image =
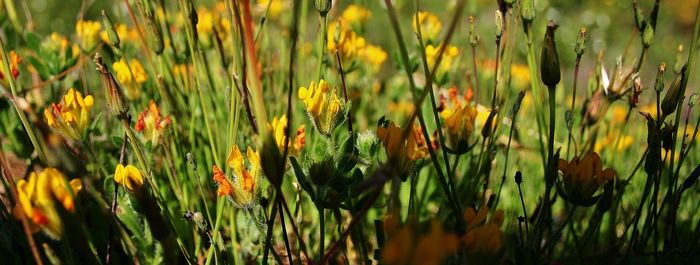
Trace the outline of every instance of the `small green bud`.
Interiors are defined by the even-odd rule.
[[[332,0],[315,0],[315,6],[317,10],[321,15],[321,16],[325,16],[330,10],[332,7]]]
[[[576,43],[575,50],[575,51],[578,57],[582,56],[585,52],[588,36],[587,29],[584,27],[582,27],[579,32]]]
[[[645,25],[645,20],[643,16],[642,12],[637,1],[636,0],[631,4],[633,4],[633,8],[635,17],[635,24],[638,30],[643,30]]]
[[[644,47],[648,47],[652,45],[654,42],[654,38],[655,32],[654,28],[649,25],[647,25],[644,29],[643,35],[642,38],[642,45],[643,43]]]
[[[501,11],[500,10],[496,10],[495,15],[496,34],[497,38],[499,38],[503,35],[504,21],[503,15]]]
[[[94,62],[95,62],[97,71],[100,73],[103,86],[105,93],[107,105],[110,113],[120,119],[124,119],[128,118],[129,106],[125,100],[123,94],[119,85],[114,78],[114,77],[104,64],[101,55],[98,51],[94,56]]]
[[[535,13],[534,0],[523,0],[521,14],[521,16],[525,24],[531,24],[535,17]]]
[[[472,46],[476,46],[478,43],[480,39],[476,31],[475,26],[475,18],[474,16],[470,16],[469,19],[469,25],[470,23],[469,31],[470,45]]]
[[[118,35],[111,20],[111,19],[105,11],[106,10],[102,10],[103,24],[108,36],[108,43],[113,46],[118,48],[120,44],[120,40]]]
[[[655,82],[655,89],[657,92],[661,92],[663,90],[664,86],[664,75],[666,68],[666,63],[663,63],[659,65]]]
[[[548,22],[547,30],[545,36],[544,43],[541,55],[541,65],[540,69],[543,83],[550,88],[555,87],[560,81],[561,77],[559,61],[555,42],[555,38],[554,34],[557,27],[556,23],[553,21]]]
[[[685,81],[686,77],[686,66],[684,65],[679,73],[677,73],[674,79],[670,85],[664,98],[661,104],[661,109],[664,117],[665,117],[673,113],[676,109],[679,103],[683,93],[683,89],[682,85]]]

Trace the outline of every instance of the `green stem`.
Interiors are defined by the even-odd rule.
[[[327,42],[327,14],[320,14],[319,23],[321,27],[321,31],[320,35],[318,39],[318,59],[317,72],[318,80],[321,80],[323,77],[323,70],[325,53]]]

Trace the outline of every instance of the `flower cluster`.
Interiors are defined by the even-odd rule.
[[[434,74],[436,78],[436,82],[444,78],[445,74],[447,74],[452,67],[454,62],[459,53],[458,47],[451,45],[446,45],[440,62]],[[426,56],[428,67],[431,71],[433,69],[436,62],[439,54],[443,46],[439,44],[435,46],[429,43],[425,48]]]
[[[123,58],[113,63],[112,67],[115,73],[117,81],[125,87],[125,95],[128,99],[133,100],[140,98],[141,94],[141,85],[148,81],[148,76],[143,67],[139,61],[135,59],[132,59],[128,62]]]
[[[198,21],[196,28],[199,35],[199,40],[206,46],[210,46],[213,40],[212,37],[215,36],[222,40],[226,39],[230,31],[230,24],[227,18],[223,14],[227,14],[225,4],[222,2],[218,2],[212,10],[210,10],[205,7],[200,7],[197,9]]]
[[[418,33],[419,24],[423,39],[429,42],[436,40],[442,28],[442,24],[436,15],[432,13],[428,12],[417,12],[412,19],[412,24],[414,32]]]
[[[458,97],[456,88],[449,88],[447,97],[441,95],[440,115],[444,120],[443,125],[451,143],[452,141],[453,148],[465,146],[475,127],[475,122],[478,112],[476,108],[471,106],[470,103],[465,100],[460,100]]]
[[[342,61],[347,62],[357,58],[370,64],[374,70],[378,69],[388,57],[385,51],[378,46],[368,44],[363,37],[359,36],[356,30],[362,29],[363,25],[371,16],[371,12],[365,8],[355,5],[350,5],[345,9],[340,18],[330,24],[327,33],[327,48],[330,53],[334,54],[337,49]]]
[[[464,214],[464,218],[467,224],[466,234],[461,238],[465,248],[471,257],[477,260],[487,258],[493,258],[498,254],[503,244],[503,236],[500,228],[504,219],[504,214],[502,210],[496,210],[487,222],[487,215],[490,209],[486,206],[482,206],[477,212],[474,208],[468,208]]]
[[[124,187],[129,191],[133,192],[144,184],[144,180],[140,170],[132,165],[127,165],[117,164],[114,175],[114,179],[116,183]]]
[[[268,128],[272,133],[280,153],[284,152],[285,143],[287,142],[286,133],[288,122],[286,115],[283,115],[279,118],[275,117],[272,122],[268,124]],[[298,155],[305,144],[306,140],[305,125],[301,124],[296,131],[296,135],[293,139],[289,139],[288,151],[290,155]]]
[[[19,71],[19,65],[21,61],[21,57],[14,51],[10,51],[8,55],[9,62],[7,63],[9,64],[12,78],[15,79],[19,76],[20,72]],[[2,58],[0,58],[0,80],[4,81],[5,75],[3,71],[4,71],[4,65],[3,67],[4,62],[2,62]]]
[[[569,161],[562,159],[559,160],[558,168],[562,175],[563,187],[559,187],[562,197],[574,204],[582,206],[589,206],[596,203],[599,196],[594,196],[601,186],[605,184],[609,181],[613,181],[616,174],[613,169],[609,168],[603,169],[601,160],[598,154],[594,152],[589,152],[581,158],[576,156]]]
[[[394,164],[400,173],[402,175],[410,171],[417,160],[424,158],[428,153],[428,149],[427,144],[421,133],[420,128],[414,126],[405,139],[403,137],[403,130],[393,122],[391,122],[377,128],[377,136],[382,142],[385,148],[387,157],[396,164]]]
[[[82,188],[82,183],[80,179],[74,179],[68,182],[65,175],[55,168],[46,168],[39,174],[32,172],[28,178],[19,180],[16,185],[19,201],[20,211],[28,217],[35,231],[41,229],[54,238],[58,238],[62,235],[63,226],[59,214],[54,204],[54,199],[59,202],[64,209],[71,213],[75,211],[75,206],[74,197]]]
[[[306,110],[314,125],[319,132],[325,135],[329,135],[337,125],[338,125],[342,122],[347,103],[342,103],[338,97],[335,88],[331,89],[329,84],[325,80],[321,79],[317,85],[313,80],[308,87],[301,87],[298,92],[298,98],[303,101]]]
[[[84,97],[81,93],[72,88],[70,88],[59,104],[52,103],[50,108],[44,109],[44,116],[46,121],[49,126],[57,130],[65,136],[77,141],[81,139],[81,136],[89,124],[89,118],[90,112],[94,104],[94,100],[92,96],[88,95]]]
[[[222,171],[215,165],[213,167],[213,179],[218,185],[217,196],[229,196],[237,206],[243,208],[250,207],[254,201],[256,190],[259,186],[259,182],[263,174],[262,168],[260,162],[260,155],[250,147],[247,148],[246,155],[248,162],[247,167],[243,156],[237,145],[234,145],[229,154],[226,163],[229,168],[233,170],[234,177],[234,181],[230,182]]]
[[[170,115],[161,116],[160,110],[156,104],[154,100],[150,100],[148,108],[142,112],[138,115],[138,119],[134,127],[137,132],[142,132],[145,138],[150,141],[152,145],[156,145],[160,143],[161,137],[171,123]]]
[[[441,264],[445,258],[457,251],[459,244],[458,237],[452,233],[444,231],[439,221],[431,221],[430,231],[426,234],[421,236],[414,234],[414,230],[408,225],[399,227],[397,220],[391,214],[384,223],[384,230],[388,238],[386,245],[382,248],[381,259],[384,264],[410,264],[433,265]]]
[[[101,23],[96,21],[84,20],[79,20],[76,24],[76,35],[79,41],[80,46],[83,50],[87,52],[91,52],[97,45],[100,41],[101,31]]]

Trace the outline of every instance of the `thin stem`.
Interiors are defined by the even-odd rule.
[[[577,93],[577,84],[581,58],[581,55],[577,55],[575,66],[573,84],[573,88],[572,101],[571,105],[570,110],[566,118],[568,132],[567,143],[566,158],[568,159],[570,156],[570,148],[573,136],[572,128],[574,121],[574,116],[573,114],[575,110],[576,101]],[[576,150],[573,151],[576,152]]]
[[[325,51],[327,40],[327,13],[321,13],[319,19],[319,23],[321,28],[320,35],[318,39],[318,47],[317,45],[318,52],[318,56],[317,75],[319,81],[323,78],[323,69],[324,63]]]
[[[319,257],[322,258],[324,253],[325,253],[325,225],[324,208],[319,206],[318,208],[317,206],[319,217],[319,246]]]

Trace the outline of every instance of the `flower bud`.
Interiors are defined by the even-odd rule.
[[[654,36],[655,32],[654,28],[649,25],[647,25],[644,29],[644,31],[642,37],[642,43],[644,47],[648,47],[652,45],[654,41]]]
[[[521,14],[521,16],[525,24],[531,24],[535,17],[535,13],[534,0],[523,0]]]
[[[657,92],[661,92],[663,90],[664,86],[664,75],[666,68],[666,63],[661,63],[658,68],[657,73],[655,84],[655,89]]]
[[[522,180],[522,175],[521,171],[516,171],[516,173],[514,177],[515,181],[516,184],[520,185],[522,183],[523,179]]]
[[[642,30],[643,29],[645,24],[645,20],[642,13],[641,9],[640,9],[637,1],[633,1],[633,7],[635,18],[635,24],[638,30]]]
[[[119,47],[120,43],[120,40],[118,35],[111,20],[111,19],[105,11],[106,10],[102,10],[103,21],[104,27],[107,33],[108,39],[108,44],[111,45],[115,47]]]
[[[332,7],[332,0],[315,0],[315,4],[316,10],[322,15],[320,16],[325,16],[330,10]]]
[[[495,15],[496,35],[497,38],[499,38],[503,35],[504,21],[503,14],[500,10],[496,10]]]
[[[513,107],[513,114],[515,117],[515,114],[519,111],[526,92],[524,91],[526,90],[521,90],[518,94],[515,103]]]
[[[99,52],[95,53],[94,60],[96,67],[97,71],[100,73],[103,86],[105,90],[106,101],[109,109],[110,113],[120,119],[124,119],[128,116],[129,106],[125,100],[119,84],[115,81],[114,77],[104,64],[102,58],[101,54]]]
[[[684,65],[679,73],[677,73],[674,79],[670,85],[668,90],[661,104],[661,109],[664,117],[665,117],[671,114],[675,111],[677,106],[680,102],[681,96],[682,98],[684,88],[682,86],[685,81],[686,77],[686,66]]]
[[[587,29],[584,27],[580,29],[578,37],[576,42],[575,51],[578,57],[582,56],[585,52],[588,36]]]
[[[561,77],[559,61],[554,37],[554,33],[557,27],[556,23],[554,21],[550,21],[548,24],[541,56],[541,72],[542,80],[544,84],[551,88],[555,87],[560,81]]]

